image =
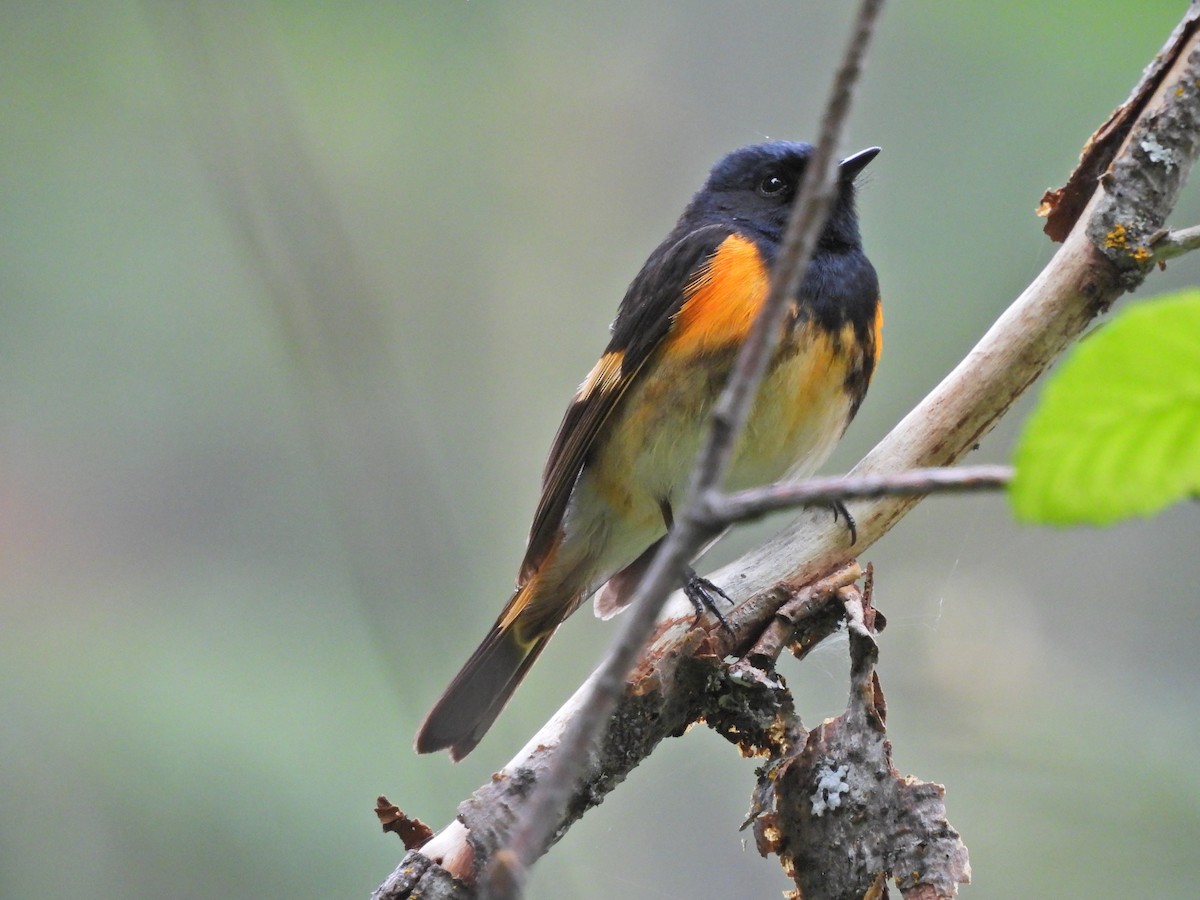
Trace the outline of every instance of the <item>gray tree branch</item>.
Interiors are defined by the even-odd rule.
[[[854,468],[852,476],[887,476],[921,467],[950,465],[963,457],[1094,318],[1143,280],[1156,263],[1153,250],[1197,154],[1200,117],[1200,57],[1196,6],[1192,6],[1129,99],[1088,144],[1076,176],[1045,206],[1065,240],[1051,262],[995,323],[963,361]],[[460,806],[458,819],[409,856],[375,894],[376,898],[469,896],[481,863],[506,845],[513,821],[526,812],[530,791],[549,777],[562,753],[584,763],[561,814],[544,824],[551,841],[610,790],[664,737],[680,733],[691,722],[715,712],[714,693],[735,691],[723,659],[747,652],[790,598],[852,560],[843,529],[823,511],[805,513],[771,541],[718,572],[712,579],[737,601],[728,633],[708,618],[697,623],[687,600],[677,593],[669,600],[597,747],[564,744],[564,735],[601,674],[600,669],[493,779]],[[849,505],[858,523],[859,541],[852,551],[861,552],[894,526],[920,498],[912,495],[859,500]],[[908,896],[952,896],[953,883],[916,881],[899,885]],[[872,702],[857,702],[858,720],[875,722]]]

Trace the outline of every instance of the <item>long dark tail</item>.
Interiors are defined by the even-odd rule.
[[[475,651],[425,718],[413,743],[418,754],[448,749],[453,760],[461,760],[476,746],[493,723],[553,634],[553,629],[530,641],[521,641],[515,621],[504,623],[503,616]]]

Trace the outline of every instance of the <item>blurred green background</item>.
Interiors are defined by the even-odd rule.
[[[581,614],[565,629],[486,741],[462,765],[411,754],[416,723],[506,600],[535,501],[543,456],[566,401],[596,357],[625,286],[721,153],[765,137],[811,138],[853,8],[848,2],[558,3],[541,0],[197,5],[9,1],[0,17],[0,897],[366,897],[403,855],[371,813],[379,792],[438,828],[589,672],[612,629]],[[948,785],[948,813],[971,849],[975,897],[1195,897],[1200,809],[1196,683],[1200,560],[1196,504],[1105,531],[1016,528],[1000,498],[929,500],[864,557],[877,565],[877,601],[890,618],[880,662],[898,768]],[[871,394],[828,471],[849,466],[946,372],[1053,253],[1032,212],[1044,188],[1063,183],[1085,138],[1126,95],[1186,6],[1176,0],[985,4],[896,2],[883,19],[845,149],[882,145],[860,202],[866,243],[885,287],[886,351]],[[776,863],[760,860],[737,828],[748,805],[753,766],[702,729],[666,744],[537,867],[531,897],[771,897],[789,886]],[[841,710],[847,680],[844,642],[786,671],[810,725]],[[977,461],[1006,460],[1027,401],[983,445]],[[1143,295],[1196,281],[1200,262],[1186,257],[1152,279]],[[733,534],[710,560],[723,563],[780,523]],[[1200,204],[1189,190],[1174,222],[1200,222]]]

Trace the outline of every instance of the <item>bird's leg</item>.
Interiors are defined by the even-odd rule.
[[[726,630],[732,633],[733,628],[717,605],[717,598],[723,599],[732,606],[735,602],[719,587],[707,579],[699,575],[690,565],[686,565],[684,570],[683,585],[684,593],[695,609],[697,621],[707,611],[712,613]],[[662,516],[668,530],[673,527],[673,516],[669,500],[663,498],[659,503]]]

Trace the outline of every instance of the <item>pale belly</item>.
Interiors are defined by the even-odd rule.
[[[564,524],[566,555],[558,562],[568,568],[581,565],[591,569],[593,589],[634,560],[642,551],[665,533],[661,503],[680,504],[707,425],[712,404],[723,381],[723,372],[711,378],[694,361],[669,367],[661,364],[655,374],[639,382],[624,399],[620,416],[611,424],[611,433],[576,485]],[[775,365],[762,386],[747,426],[739,440],[725,487],[734,490],[763,485],[788,477],[803,477],[815,471],[826,459],[847,425],[851,402],[845,392],[846,363],[835,355],[828,339],[798,341],[798,348]]]
[[[660,500],[679,501],[708,423],[711,406],[724,381],[724,371],[710,377],[703,365],[688,361],[669,370],[666,366],[634,387],[622,406],[623,415],[614,424],[614,431],[589,469],[600,491],[614,507],[625,511],[651,504],[656,511]],[[789,473],[811,474],[827,457],[846,427],[851,403],[844,386],[848,367],[841,354],[834,354],[830,339],[806,337],[767,374],[735,452],[725,487],[735,490],[770,483]]]

